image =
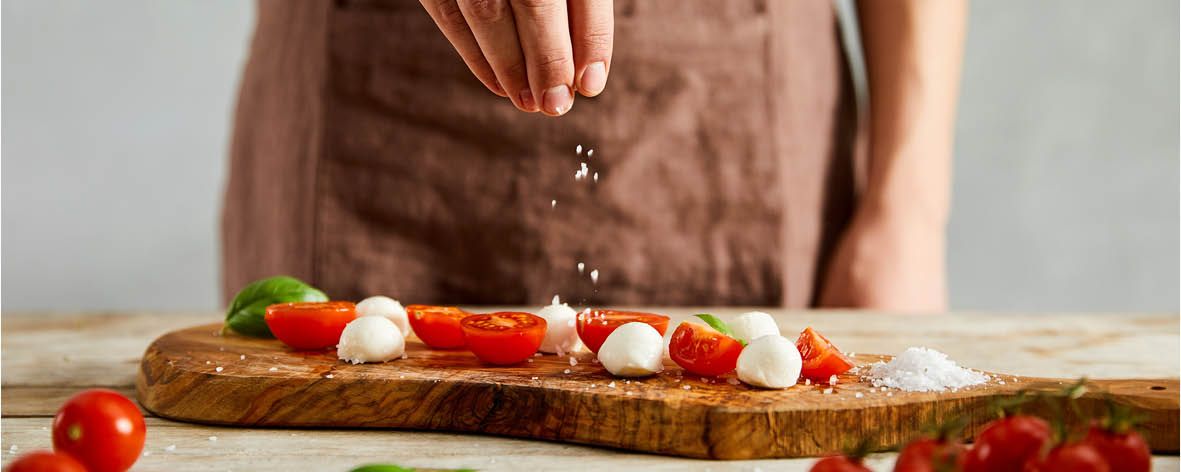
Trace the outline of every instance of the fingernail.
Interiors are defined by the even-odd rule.
[[[519,94],[519,98],[521,103],[525,110],[530,112],[537,111],[537,105],[535,100],[530,89],[524,89]]]
[[[571,88],[567,85],[563,84],[551,88],[545,91],[543,101],[543,108],[546,113],[553,115],[561,115],[565,113],[570,109],[573,99]]]
[[[499,95],[503,95],[507,96],[507,94],[505,93],[503,88],[499,82],[500,81],[494,81],[492,85],[492,90],[495,94]]]
[[[596,62],[589,65],[583,73],[580,84],[580,91],[584,94],[590,96],[598,95],[605,88],[606,74],[604,62]]]

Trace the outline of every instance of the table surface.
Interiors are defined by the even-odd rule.
[[[576,445],[478,435],[415,431],[232,428],[188,424],[147,416],[148,434],[144,455],[133,470],[346,471],[357,465],[379,462],[433,468],[615,470],[641,468],[664,470],[807,470],[813,459],[738,461],[695,460]],[[960,313],[938,316],[923,316],[841,311],[793,311],[761,309],[774,315],[784,333],[794,333],[813,325],[846,351],[893,354],[911,346],[928,346],[945,352],[961,365],[983,370],[1033,376],[1075,378],[1176,378],[1181,368],[1179,314],[1010,314]],[[134,398],[134,381],[140,356],[151,341],[169,330],[219,321],[220,314],[97,313],[7,313],[0,315],[2,386],[0,447],[5,465],[26,450],[51,448],[50,428],[55,410],[73,393],[86,388],[107,387]],[[710,312],[726,317],[747,309],[672,308],[648,310],[668,314],[676,320],[695,313]],[[867,463],[875,470],[890,470],[894,454],[873,454]],[[1154,456],[1154,470],[1179,470],[1178,457]]]

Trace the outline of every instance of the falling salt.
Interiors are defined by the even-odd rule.
[[[596,268],[590,272],[590,275],[593,283],[597,284],[597,283],[599,272]]]
[[[888,362],[878,362],[869,366],[869,373],[866,377],[876,387],[884,386],[908,391],[935,392],[962,388],[983,383],[988,379],[984,374],[960,367],[943,353],[922,347],[911,347]]]
[[[579,145],[576,145],[576,154],[581,155],[582,151],[582,147],[579,143]]]
[[[587,156],[589,159],[592,155],[593,156],[594,151],[593,149],[589,149],[587,152]]]
[[[556,199],[552,199],[554,200],[551,200],[551,208],[557,207],[556,206]]]
[[[581,274],[583,273],[585,268],[585,264],[582,262],[578,262],[577,264],[577,268],[580,275]]]
[[[593,181],[597,183],[599,179],[599,175],[596,171],[593,175]]]

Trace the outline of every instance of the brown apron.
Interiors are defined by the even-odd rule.
[[[824,263],[853,208],[853,103],[832,2],[825,0],[617,0],[615,52],[607,89],[598,99],[578,98],[570,114],[557,119],[517,111],[509,102],[488,92],[472,75],[416,1],[284,1],[260,2],[257,26],[237,108],[223,220],[224,295],[227,299],[252,279],[280,273],[301,277],[340,300],[384,293],[410,303],[541,304],[557,293],[569,301],[589,304],[810,306]],[[583,161],[600,179],[574,179]]]

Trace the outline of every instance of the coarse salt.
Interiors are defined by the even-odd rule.
[[[534,376],[530,378],[532,379],[530,380],[537,380],[540,378],[536,376]]]
[[[176,449],[176,445],[174,444],[172,445],[170,445],[164,448],[165,451],[170,452],[175,451]]]
[[[684,385],[681,387],[685,390],[690,390],[691,388],[691,386],[689,385]]]
[[[598,172],[594,172],[593,175],[593,181],[597,183],[599,179],[599,176]]]
[[[608,388],[612,388],[612,389],[616,388],[616,383],[613,381],[607,385]]]
[[[578,262],[577,265],[578,272],[581,274],[583,273],[585,268],[585,264],[582,262]]]
[[[812,383],[811,379],[806,378],[805,380],[805,384],[806,386],[810,386]]]
[[[599,272],[596,268],[590,272],[590,276],[592,280],[592,283],[597,283]]]
[[[334,378],[334,375],[332,374],[327,374],[326,376],[325,374],[325,378],[330,379]]]
[[[225,369],[224,368],[219,366],[220,367],[216,367],[215,370],[217,372],[221,372]]]
[[[876,387],[896,388],[905,391],[936,392],[982,384],[988,377],[981,373],[960,367],[943,353],[923,347],[911,347],[888,362],[880,361],[869,366],[869,373],[866,377]]]
[[[830,385],[834,385],[838,383],[838,379],[837,375],[833,374],[835,375],[831,375],[828,382]]]
[[[278,368],[276,367],[272,367],[268,369],[270,372],[274,372],[278,371]]]
[[[243,354],[244,355],[240,355],[240,360],[245,360],[246,356]]]
[[[581,155],[582,151],[583,150],[581,145],[579,144],[580,145],[576,145],[576,154]]]
[[[569,359],[569,365],[572,366],[572,367],[577,365],[578,363],[577,359],[575,357],[571,356]]]
[[[862,398],[864,395],[862,393],[858,392],[855,395],[856,398]]]
[[[589,159],[592,155],[593,156],[594,151],[593,149],[589,149],[587,152],[587,156]]]
[[[214,442],[218,440],[218,437],[216,436],[210,436],[208,439],[209,441]]]
[[[556,206],[556,199],[552,199],[554,200],[551,200],[551,208],[557,207]]]
[[[823,394],[830,394],[833,392],[833,388],[830,387],[823,390]]]
[[[570,369],[566,369],[562,372],[565,374],[570,374],[572,371]]]

